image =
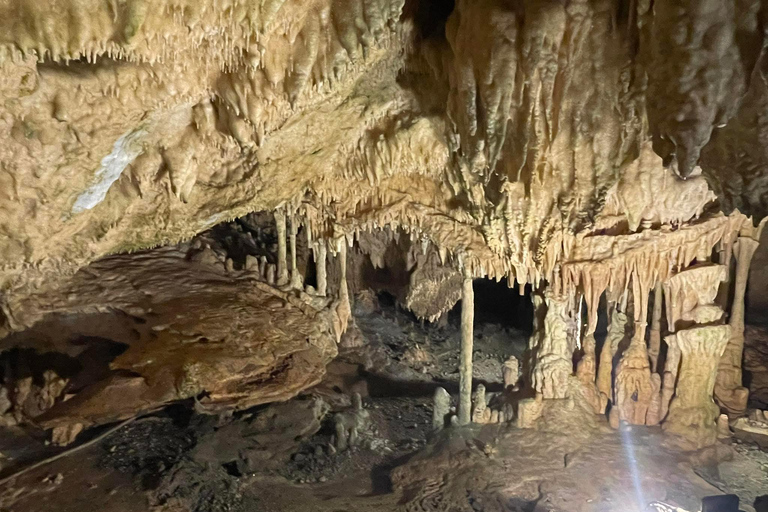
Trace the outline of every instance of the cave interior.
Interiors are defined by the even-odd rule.
[[[767,512],[768,506],[768,232],[768,6],[767,0],[50,0],[0,0],[0,512],[386,512]]]

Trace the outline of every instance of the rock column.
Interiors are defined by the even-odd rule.
[[[661,325],[663,293],[662,283],[658,282],[654,290],[653,301],[653,306],[649,338],[649,343],[648,354],[650,358],[652,372],[657,372],[658,359],[661,346]]]
[[[290,234],[289,238],[291,255],[290,266],[290,282],[292,287],[297,289],[302,288],[302,278],[297,267],[297,246],[296,239],[298,231],[298,225],[295,214],[292,210],[289,214],[290,228]]]
[[[315,253],[315,257],[317,281],[317,291],[319,296],[326,296],[327,292],[327,249],[325,240],[319,240]]]
[[[278,242],[277,280],[277,284],[281,286],[288,282],[287,253],[287,247],[286,218],[283,209],[279,209],[274,212]]]
[[[619,345],[626,335],[626,328],[628,320],[627,316],[624,312],[620,311],[617,304],[612,304],[609,308],[610,323],[607,335],[602,348],[600,356],[597,374],[597,386],[600,397],[601,409],[604,411],[609,402],[613,401],[613,382],[612,378],[613,370],[613,359],[618,349]]]
[[[567,398],[568,390],[568,379],[573,373],[572,353],[568,337],[569,322],[567,312],[569,302],[565,299],[548,293],[545,297],[547,309],[544,321],[544,331],[537,348],[532,376],[534,389],[545,399],[562,399]]]
[[[460,392],[458,416],[459,424],[464,425],[469,424],[471,420],[473,361],[473,337],[474,303],[473,281],[470,272],[465,265],[464,270],[462,290],[461,325],[460,383]]]
[[[669,413],[663,425],[664,430],[682,437],[697,449],[714,443],[717,438],[717,430],[716,421],[719,415],[719,407],[712,401],[718,363],[730,336],[730,326],[725,325],[698,327],[680,331],[676,335],[676,341],[681,353],[681,362],[675,396],[670,404]]]
[[[715,396],[721,407],[731,416],[739,416],[745,414],[749,390],[742,386],[742,360],[744,341],[744,323],[745,295],[750,264],[755,251],[760,243],[750,237],[741,237],[733,244],[733,254],[736,260],[735,287],[729,322],[731,329],[729,339],[719,365],[715,388]]]

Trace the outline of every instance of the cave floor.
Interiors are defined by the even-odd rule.
[[[0,510],[7,512],[59,511],[268,512],[316,511],[320,512],[383,511],[588,511],[601,512],[646,510],[637,504],[660,500],[693,512],[704,495],[738,493],[747,512],[768,493],[768,451],[730,438],[707,450],[687,454],[675,448],[658,428],[624,428],[617,433],[601,423],[597,428],[581,430],[564,421],[561,428],[543,431],[522,430],[503,424],[448,429],[431,436],[431,395],[438,384],[455,394],[458,332],[454,323],[441,328],[424,326],[390,307],[375,311],[356,312],[356,324],[365,345],[342,349],[340,357],[329,366],[325,382],[283,406],[291,424],[306,420],[305,416],[290,417],[291,404],[321,399],[332,411],[305,436],[286,428],[285,435],[234,429],[251,436],[244,444],[225,430],[271,413],[270,405],[224,418],[200,415],[185,403],[142,417],[87,447],[0,484]],[[476,329],[476,379],[492,390],[501,386],[501,363],[510,355],[520,355],[525,344],[525,333],[492,323]],[[361,393],[372,424],[357,447],[334,454],[329,423],[333,410],[343,410],[352,391]],[[25,437],[18,432],[5,454],[19,454],[17,467],[7,464],[1,478],[32,461],[57,452],[43,445],[35,435]],[[245,465],[234,461],[245,448],[258,451],[260,459]],[[206,444],[221,458],[199,456]],[[79,443],[100,432],[86,432]]]

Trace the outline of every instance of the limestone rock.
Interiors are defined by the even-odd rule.
[[[510,356],[503,364],[502,370],[503,374],[502,374],[504,386],[506,388],[514,387],[517,383],[519,379],[519,363],[518,359],[514,356]]]
[[[37,419],[47,429],[81,422],[84,426],[115,421],[157,408],[173,401],[205,395],[200,399],[200,409],[210,413],[243,408],[292,397],[300,391],[317,383],[324,375],[326,363],[336,354],[332,311],[317,309],[258,280],[226,275],[223,268],[185,260],[184,254],[171,247],[139,259],[128,256],[115,256],[102,261],[87,272],[75,275],[63,290],[46,298],[45,311],[73,314],[99,307],[118,310],[138,306],[153,313],[148,321],[159,329],[149,329],[146,336],[134,341],[126,351],[112,362],[109,377],[89,386],[67,401],[58,403]],[[204,287],[205,294],[197,293]]]
[[[616,370],[615,397],[613,410],[615,410],[619,421],[637,425],[644,425],[653,397],[654,386],[651,379],[650,364],[644,340],[642,336],[643,331],[639,331],[633,338],[629,347],[622,357]]]
[[[476,389],[472,397],[472,412],[471,421],[474,423],[482,424],[489,423],[491,411],[487,408],[486,391],[484,384],[479,384]]]
[[[440,430],[445,427],[447,419],[450,414],[451,404],[451,397],[445,389],[441,387],[436,387],[433,399],[433,405],[432,424],[433,430]]]
[[[670,405],[668,416],[662,425],[665,431],[678,435],[698,449],[714,443],[717,437],[716,421],[720,414],[719,409],[713,399],[713,395],[718,363],[728,341],[730,327],[726,325],[701,327],[678,331],[676,338],[682,355],[676,394]]]

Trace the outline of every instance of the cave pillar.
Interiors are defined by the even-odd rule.
[[[342,236],[337,242],[340,273],[338,297],[335,308],[336,312],[337,326],[336,325],[337,342],[340,342],[342,334],[346,331],[351,315],[351,307],[349,298],[349,294],[347,282],[347,252],[346,237]]]
[[[277,284],[281,286],[288,282],[287,255],[287,246],[286,219],[284,209],[277,209],[274,214],[278,241]]]
[[[674,333],[664,338],[667,346],[667,351],[664,370],[662,376],[661,401],[660,419],[663,420],[666,416],[668,412],[670,403],[675,393],[675,388],[677,384],[677,379],[681,357],[680,349],[677,343],[677,337]]]
[[[613,399],[613,359],[618,351],[619,345],[624,339],[626,335],[626,328],[628,320],[627,315],[619,309],[618,304],[614,303],[608,303],[609,315],[610,321],[606,338],[601,351],[600,356],[597,374],[597,386],[600,397],[601,409],[604,411],[606,407]]]
[[[648,353],[651,363],[651,371],[656,373],[661,345],[661,327],[663,292],[662,284],[658,282],[654,290],[652,316],[649,337],[649,344]]]
[[[569,301],[565,298],[556,296],[550,292],[545,293],[546,312],[543,328],[534,357],[534,363],[532,375],[533,387],[545,399],[563,399],[568,397],[568,380],[573,371],[571,344],[569,338],[569,324],[568,309]]]
[[[710,326],[696,327],[679,331],[676,335],[675,340],[681,355],[681,360],[675,395],[671,402],[668,414],[663,426],[665,431],[680,436],[696,448],[700,448],[714,443],[717,438],[717,430],[716,421],[720,412],[713,399],[718,363],[729,340],[731,328],[727,324]]]
[[[297,268],[297,242],[296,240],[298,232],[298,224],[295,213],[291,210],[289,214],[290,228],[289,237],[291,257],[290,264],[290,282],[292,287],[299,289],[303,287],[302,281],[302,277]]]
[[[321,296],[326,296],[327,292],[327,248],[325,240],[319,240],[315,250],[315,258],[317,282],[317,293]]]
[[[460,381],[460,391],[458,417],[460,425],[470,424],[471,419],[472,397],[473,356],[473,333],[474,311],[474,301],[473,280],[470,271],[464,265],[462,288],[461,325]]]
[[[750,264],[755,251],[760,243],[750,237],[739,237],[733,245],[733,254],[736,259],[736,266],[733,301],[729,321],[731,330],[729,339],[719,364],[715,388],[715,396],[720,406],[731,416],[743,415],[746,411],[748,395],[748,389],[743,387],[742,370],[742,360],[744,341],[744,324],[745,296]]]

